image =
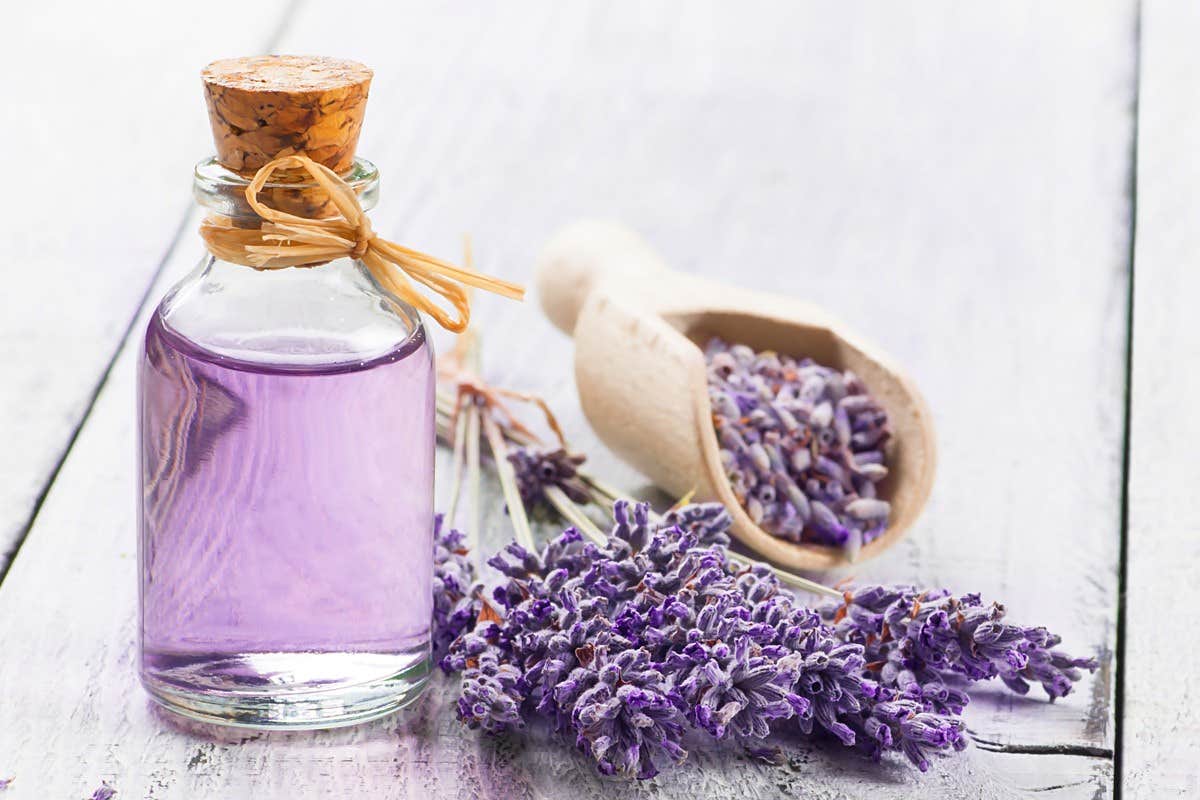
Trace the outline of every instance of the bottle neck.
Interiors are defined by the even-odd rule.
[[[413,337],[423,337],[419,314],[376,282],[360,262],[346,256],[323,264],[264,270],[224,261],[208,252],[198,268],[170,291],[158,308],[158,320],[166,329],[188,340],[198,349],[238,361],[276,365],[321,365],[367,362],[406,346]],[[207,159],[196,166],[193,192],[200,207],[233,220],[236,227],[256,228],[262,221],[246,201],[245,193],[252,179],[223,168],[215,159]],[[295,215],[316,218],[328,199],[316,183],[267,183],[259,194],[258,201]],[[359,158],[343,178],[357,194],[364,209],[372,207],[377,199],[378,173],[371,163]]]
[[[193,194],[198,205],[207,210],[230,218],[249,227],[257,226],[259,218],[248,204],[245,194],[253,176],[244,176],[221,165],[213,156],[196,164],[193,179]],[[299,216],[314,218],[331,216],[336,212],[322,188],[311,182],[288,182],[272,181],[265,184],[259,195],[259,200],[270,207]],[[356,158],[352,167],[340,176],[355,192],[364,211],[371,210],[378,201],[379,177],[378,170],[373,163],[361,158]]]

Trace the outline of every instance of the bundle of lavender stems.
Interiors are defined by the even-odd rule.
[[[1072,657],[1057,648],[1061,638],[1040,627],[1023,627],[1006,621],[1004,607],[975,595],[900,586],[868,585],[835,590],[730,551],[730,513],[718,503],[683,504],[657,516],[647,504],[633,502],[585,471],[582,458],[561,448],[540,448],[525,429],[513,429],[474,396],[460,408],[449,393],[439,394],[439,432],[454,448],[454,476],[448,518],[453,520],[464,475],[473,499],[477,535],[480,439],[489,443],[516,539],[486,560],[500,577],[486,588],[480,581],[479,544],[439,518],[435,546],[435,653],[444,672],[460,676],[457,718],[466,725],[495,735],[546,724],[593,761],[601,773],[651,779],[662,766],[684,760],[688,743],[707,736],[768,760],[779,756],[778,742],[790,732],[831,739],[877,760],[896,752],[925,772],[933,754],[963,750],[967,742],[962,716],[971,683],[996,679],[1022,695],[1037,683],[1051,700],[1068,694],[1084,669],[1096,670],[1095,659]],[[535,544],[527,513],[535,509],[551,512],[570,524],[540,546]],[[611,508],[611,521],[598,527],[581,506]],[[793,591],[811,592],[827,598],[817,609],[799,601]]]

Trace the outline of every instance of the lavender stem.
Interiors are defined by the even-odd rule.
[[[468,467],[468,491],[471,510],[470,524],[467,531],[468,547],[473,549],[479,546],[480,527],[482,522],[481,481],[480,424],[480,411],[473,399],[466,410],[466,444]]]
[[[607,537],[583,512],[581,508],[573,501],[557,486],[548,486],[543,490],[547,499],[559,514],[595,543],[602,544],[606,541]]]
[[[491,415],[481,415],[484,431],[490,445],[494,462],[517,539],[520,544],[530,550],[535,550],[536,548],[524,505],[521,499],[513,468],[508,459],[508,449],[499,427]]]
[[[455,424],[453,435],[449,437],[453,448],[452,471],[452,481],[449,500],[446,513],[446,521],[452,528],[455,521],[465,465],[465,449],[467,418],[465,409],[461,409]],[[441,426],[441,419],[439,418],[439,429]]]
[[[609,504],[617,500],[626,498],[624,494],[582,469],[578,469],[576,474],[593,489],[607,500]]]

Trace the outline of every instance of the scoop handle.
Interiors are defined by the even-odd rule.
[[[644,298],[656,297],[656,289],[670,282],[674,274],[641,236],[627,227],[616,223],[597,220],[587,220],[574,223],[559,231],[544,248],[537,261],[536,281],[541,304],[548,318],[563,332],[573,334],[580,310],[589,296],[602,285],[628,283],[633,290],[629,294]]]

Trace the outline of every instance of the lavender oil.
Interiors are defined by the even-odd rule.
[[[364,362],[321,364],[322,342],[274,342],[271,349],[290,358],[272,363],[256,363],[211,352],[174,333],[157,313],[149,324],[141,368],[142,494],[142,679],[153,692],[197,716],[301,726],[379,715],[403,702],[428,672],[431,602],[434,376],[431,354],[421,327],[394,349]]]

